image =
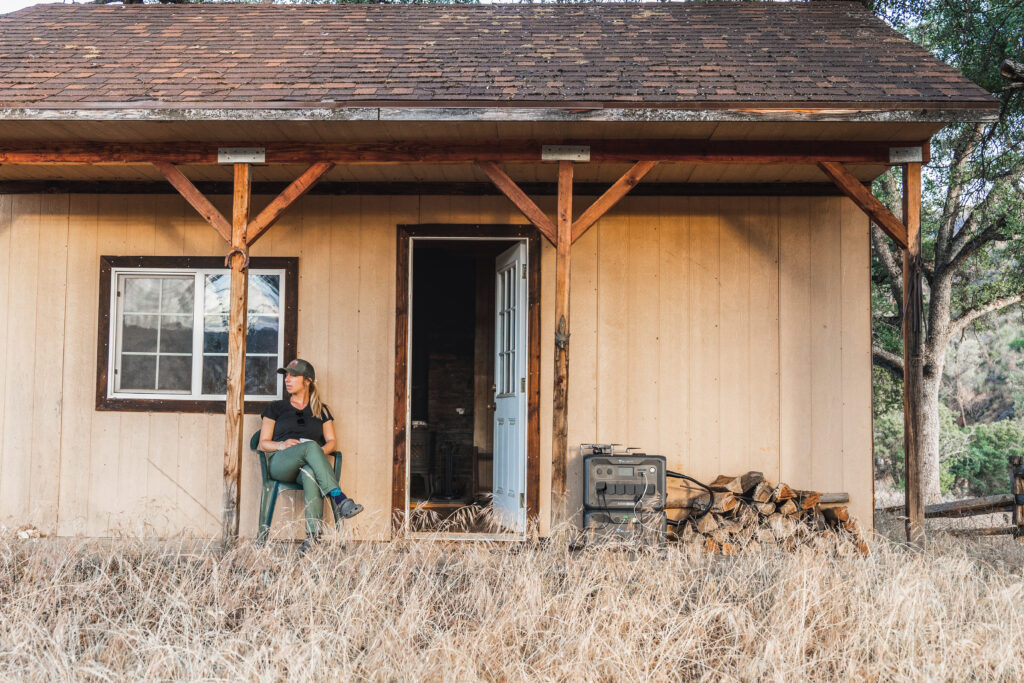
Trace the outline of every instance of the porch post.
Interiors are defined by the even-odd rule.
[[[231,267],[227,383],[225,413],[225,432],[222,540],[226,546],[237,540],[239,529],[238,510],[243,432],[245,381],[245,361],[247,317],[248,266],[249,260],[246,234],[249,221],[251,194],[251,168],[248,163],[234,164],[234,191],[231,242],[231,249],[226,260]]]
[[[920,216],[921,206],[921,163],[905,163],[903,167],[903,221],[907,231],[907,242],[903,252],[903,293],[904,308],[902,321],[904,366],[904,440],[906,483],[905,511],[907,541],[920,546],[925,541],[924,506],[921,485],[923,465],[919,442],[920,412],[918,396],[923,377],[921,351],[922,286]]]
[[[568,447],[567,432],[568,397],[570,264],[572,233],[573,162],[560,160],[558,170],[558,198],[556,236],[555,344],[554,355],[551,506],[551,521],[552,527],[564,521],[567,516],[566,480]]]

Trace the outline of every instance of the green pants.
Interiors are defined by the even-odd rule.
[[[304,501],[306,533],[311,537],[319,534],[323,511],[323,499],[331,491],[339,487],[333,471],[322,448],[316,442],[308,441],[274,453],[269,459],[269,475],[275,480],[289,483],[296,482],[302,484]]]

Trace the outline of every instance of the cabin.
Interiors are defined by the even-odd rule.
[[[252,537],[256,531],[261,475],[249,443],[265,403],[283,394],[277,368],[298,356],[311,362],[337,423],[344,490],[367,507],[348,527],[361,540],[419,532],[463,505],[488,508],[503,520],[498,538],[516,539],[577,517],[581,502],[580,444],[617,443],[666,456],[670,468],[700,479],[755,470],[802,488],[849,493],[852,512],[870,528],[873,504],[871,395],[870,222],[904,248],[907,283],[919,278],[921,166],[929,161],[929,139],[950,123],[993,119],[996,99],[850,1],[804,3],[699,2],[560,5],[39,5],[0,17],[0,430],[0,523],[62,536]],[[899,217],[870,195],[870,182],[894,166],[902,167],[904,199]],[[301,499],[285,495],[278,505],[274,533],[301,536]],[[914,524],[924,518],[915,491],[914,405],[908,400],[909,513]],[[915,296],[905,317],[909,384],[921,375],[913,357]]]

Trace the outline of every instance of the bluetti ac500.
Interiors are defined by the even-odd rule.
[[[580,446],[584,467],[584,526],[588,542],[594,542],[618,540],[645,543],[660,543],[665,538],[666,520],[664,510],[666,495],[666,460],[664,456],[650,455],[629,450],[621,450],[610,444],[584,444]]]

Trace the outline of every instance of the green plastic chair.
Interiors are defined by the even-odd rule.
[[[258,429],[250,438],[250,448],[258,454],[262,480],[262,487],[259,516],[259,525],[257,539],[257,543],[262,545],[268,537],[277,500],[278,495],[281,490],[302,490],[301,484],[294,482],[283,482],[273,479],[269,473],[268,458],[265,452],[258,450],[260,432]],[[342,454],[339,450],[331,454],[334,459],[334,471],[336,478],[340,481],[342,462]],[[328,504],[332,510],[336,526],[340,527],[343,523],[339,511],[332,501],[328,499]],[[312,477],[312,472],[307,467],[302,467],[309,473]]]

